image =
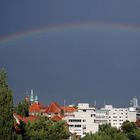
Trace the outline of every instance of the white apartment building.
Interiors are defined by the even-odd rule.
[[[106,110],[96,109],[95,113],[96,113],[95,123],[98,123],[100,125],[109,123],[109,110]]]
[[[134,110],[131,108],[113,108],[113,106],[111,105],[105,105],[105,107],[103,108],[97,109],[94,107],[90,107],[88,103],[79,103],[78,105],[78,109],[77,111],[66,115],[64,119],[64,120],[68,123],[70,132],[80,136],[82,137],[86,135],[86,133],[94,133],[98,131],[99,127],[99,125],[106,124],[106,123],[110,123],[112,127],[115,127],[119,129],[122,125],[122,123],[128,120],[132,122],[136,122],[136,110]]]
[[[69,117],[68,114],[64,119],[66,120],[69,126],[69,129],[71,133],[76,133],[76,135],[78,135],[82,137],[85,136],[86,133],[94,133],[98,131],[98,125],[99,124],[95,123],[96,112],[95,114],[95,109],[94,107],[90,107],[89,104],[85,103],[80,103],[78,104],[78,108],[77,112],[73,112],[73,116],[71,113]]]
[[[105,105],[105,107],[100,110],[103,110],[108,111],[108,116],[109,114],[108,119],[109,119],[108,121],[111,125],[113,127],[119,128],[123,125],[121,124],[127,120],[131,121],[132,122],[136,122],[136,111],[128,109],[129,108],[113,108],[113,106],[111,105]]]

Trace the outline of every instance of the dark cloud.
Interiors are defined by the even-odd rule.
[[[0,43],[0,67],[4,67],[8,71],[9,82],[14,92],[15,102],[19,101],[24,95],[24,91],[27,89],[33,88],[39,96],[40,100],[46,104],[54,100],[62,103],[65,98],[67,103],[88,102],[92,103],[97,99],[97,104],[101,105],[104,101],[117,105],[128,105],[129,99],[136,95],[139,97],[140,73],[139,75],[140,67],[140,47],[139,49],[140,42],[139,38],[140,32],[136,30],[111,29],[107,30],[107,28],[103,30],[99,29],[91,29],[81,30],[68,29],[64,31],[55,32],[48,34],[46,34],[42,37],[29,36],[32,38],[24,38],[20,40],[8,42],[4,44]],[[139,12],[140,14],[139,5],[139,1],[131,2],[127,0],[127,5],[125,1],[118,1],[114,2],[108,1],[85,2],[81,1],[76,3],[75,1],[68,2],[64,1],[48,2],[45,1],[42,3],[36,1],[20,2],[1,2],[0,7],[1,26],[0,27],[0,36],[7,36],[14,33],[43,27],[45,26],[87,22],[95,22],[115,24],[129,24],[132,26],[140,24]]]

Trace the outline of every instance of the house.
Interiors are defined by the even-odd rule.
[[[32,122],[38,119],[38,117],[34,116],[32,116],[24,117],[15,113],[14,112],[13,116],[15,119],[17,124],[20,124],[20,121],[23,121],[25,123]]]
[[[51,118],[55,116],[59,116],[59,117],[63,115],[63,110],[59,104],[55,102],[52,102],[45,110],[43,114],[45,116],[49,116],[47,117]]]
[[[73,116],[74,114],[73,113],[77,111],[77,107],[71,106],[63,106],[61,107],[63,110],[65,118],[67,116]]]
[[[29,115],[35,116],[42,115],[45,110],[44,106],[40,103],[39,102],[36,102],[32,103],[29,107]]]

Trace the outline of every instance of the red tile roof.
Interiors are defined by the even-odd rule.
[[[61,113],[62,109],[60,105],[55,102],[53,102],[47,107],[45,112],[48,113]]]
[[[54,116],[50,119],[54,121],[58,121],[62,120],[62,117],[61,117],[57,115],[55,116]]]
[[[42,108],[43,110],[43,105],[42,105],[39,103],[34,103],[32,104],[31,104],[29,108],[29,112],[40,112],[41,110]]]
[[[77,108],[69,106],[64,106],[66,107],[62,106],[61,108],[63,109],[65,113],[71,113],[77,111]]]
[[[15,113],[13,115],[20,121],[22,121],[26,123],[31,122],[32,122],[38,119],[37,117],[33,116],[24,117]]]
[[[36,118],[38,117],[32,116],[27,116],[29,117],[24,117],[23,120],[25,123],[32,122],[38,119]]]

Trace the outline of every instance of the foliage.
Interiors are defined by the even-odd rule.
[[[23,134],[22,132],[23,140],[58,140],[67,139],[69,136],[69,132],[67,127],[66,127],[64,122],[63,121],[55,122],[52,121],[45,117],[40,117],[39,119],[33,122],[29,123],[27,123],[23,129],[24,129]]]
[[[118,128],[111,127],[111,125],[110,124],[106,124],[99,126],[99,131],[97,133],[93,134],[92,133],[88,134],[83,138],[80,140],[140,140],[140,130],[136,125],[134,122],[131,122],[127,121],[123,123],[122,126],[121,130],[117,129]]]
[[[109,124],[106,124],[99,126],[99,131],[97,133],[93,134],[92,133],[88,134],[83,138],[81,139],[84,140],[128,140],[128,139],[125,134],[121,132],[122,131],[115,129],[117,128],[111,127],[111,125]]]
[[[136,125],[134,122],[131,122],[127,121],[122,124],[122,129],[123,133],[125,133],[129,139],[130,140],[140,140],[140,130]]]
[[[3,140],[10,140],[14,139],[14,135],[15,135],[13,132],[14,121],[13,118],[13,101],[12,92],[9,88],[6,80],[6,72],[3,70],[1,70],[0,73],[0,114],[1,112],[0,117],[0,139]]]
[[[20,101],[18,105],[15,109],[15,112],[20,115],[25,117],[29,116],[29,103],[24,99],[21,103]]]
[[[135,132],[133,131],[137,129],[137,128],[135,123],[133,122],[125,121],[122,125],[121,129],[122,129],[123,132],[129,134],[127,133]]]

